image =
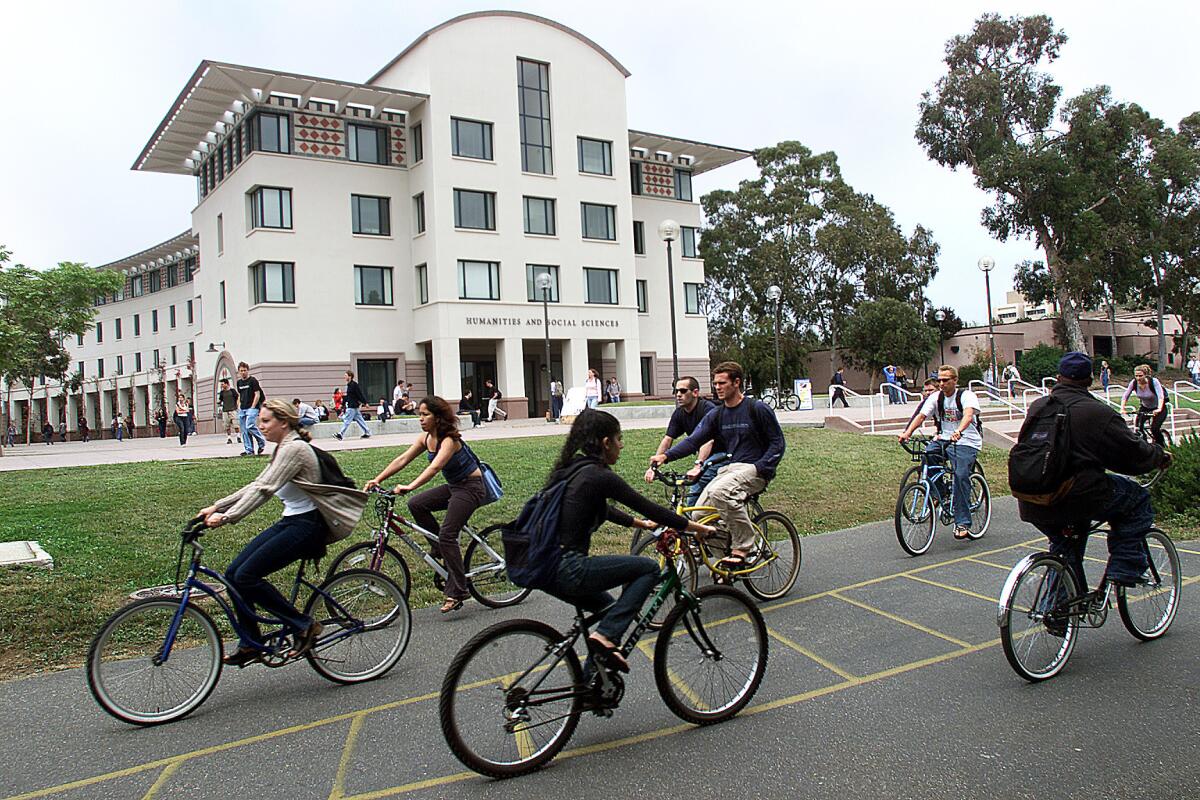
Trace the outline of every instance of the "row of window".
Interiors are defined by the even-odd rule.
[[[185,283],[193,281],[196,264],[196,257],[190,257],[181,262],[173,263],[163,268],[129,278],[127,287],[120,288],[111,295],[111,302],[118,302],[126,299],[139,297],[179,285],[181,281]],[[104,305],[110,301],[110,296],[98,295],[93,304],[97,306]]]
[[[146,369],[154,369],[160,365],[164,367],[178,364],[178,345],[172,345],[169,350],[170,360],[166,362],[161,361],[160,350],[154,349],[149,361],[146,365]],[[87,375],[84,361],[77,361],[77,369],[80,376],[86,378],[102,378],[106,376],[106,359],[100,357],[96,362],[96,368],[95,375]],[[126,363],[124,355],[117,355],[112,358],[114,362],[115,375],[124,375]],[[139,373],[143,371],[143,355],[140,351],[133,353],[132,368],[132,373]],[[189,359],[195,359],[195,346],[194,342],[187,342],[187,350]]]
[[[123,319],[118,317],[112,320],[112,328],[115,341],[123,338]],[[158,309],[151,309],[150,314],[150,323],[151,333],[158,333],[160,326]],[[134,313],[131,319],[133,335],[140,336],[142,327],[141,320],[143,316],[139,313]],[[195,323],[194,301],[189,299],[186,303],[186,324],[191,325]],[[172,304],[167,309],[168,324],[171,329],[176,328],[177,322],[176,305]],[[104,343],[104,321],[97,321],[95,331],[96,343]],[[83,346],[83,335],[78,335],[76,344]]]

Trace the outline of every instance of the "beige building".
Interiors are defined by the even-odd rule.
[[[1045,319],[1058,314],[1057,304],[1051,303],[1034,304],[1027,300],[1020,292],[1009,290],[1006,294],[1005,303],[996,307],[994,311],[994,319],[996,323],[1005,324],[1027,319]]]

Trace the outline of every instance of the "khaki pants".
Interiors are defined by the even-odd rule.
[[[749,496],[762,491],[767,483],[759,476],[753,464],[735,463],[721,468],[699,497],[697,505],[715,507],[721,515],[716,527],[723,533],[709,540],[711,548],[718,551],[725,540],[730,541],[733,548],[747,551],[752,548],[756,537],[756,532],[746,509],[746,502]]]
[[[237,415],[237,411],[221,412],[224,420],[227,438],[231,437],[233,433],[238,432]]]

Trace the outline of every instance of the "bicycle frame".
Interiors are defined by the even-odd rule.
[[[927,488],[921,510],[922,514],[930,510],[930,505],[933,501],[933,487],[936,481],[943,480],[944,475],[950,477],[949,496],[943,503],[950,509],[954,508],[955,490],[954,483],[952,479],[954,474],[952,451],[957,445],[951,442],[941,453],[942,464],[931,463],[930,455],[924,447],[919,450],[909,450],[915,460],[919,460],[922,465],[919,483],[924,483]],[[917,440],[926,444],[923,440]]]
[[[664,475],[659,479],[671,486],[671,504],[680,516],[695,518],[701,524],[710,525],[719,518],[719,511],[714,506],[682,506],[690,481],[684,477],[668,477]],[[762,560],[756,560],[753,565],[739,570],[724,570],[717,567],[703,541],[698,537],[694,539],[698,546],[697,551],[704,566],[714,574],[724,576],[739,576],[751,574],[772,561],[778,559],[778,555],[772,552],[770,556]],[[760,516],[763,512],[760,502],[754,497],[747,501],[747,510],[752,518]]]
[[[373,551],[370,569],[378,570],[382,563],[384,549],[393,533],[411,549],[418,558],[443,579],[448,578],[448,571],[433,556],[431,550],[427,551],[407,532],[411,531],[424,537],[432,544],[437,543],[438,537],[395,511],[390,504],[383,516],[382,523],[374,532],[376,545]],[[491,558],[493,562],[465,574],[468,580],[485,573],[498,571],[504,568],[504,558],[483,538],[469,525],[464,525],[463,529]]]

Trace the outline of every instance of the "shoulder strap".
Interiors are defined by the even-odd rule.
[[[964,389],[960,387],[956,391],[955,397],[956,403],[960,416],[964,413],[964,409],[962,399]]]

